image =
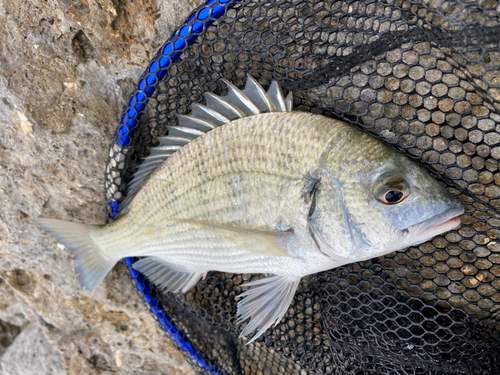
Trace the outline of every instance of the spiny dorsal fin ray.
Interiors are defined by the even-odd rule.
[[[174,152],[183,147],[180,145],[176,146],[163,146],[152,148],[149,156],[144,159],[145,161],[137,169],[127,187],[127,196],[120,204],[120,208],[117,213],[117,217],[121,216],[132,199],[142,186],[147,178],[151,175],[154,170]]]
[[[166,127],[168,131],[168,136],[179,137],[185,137],[196,138],[206,133],[205,131],[200,131],[202,130],[191,128],[193,127],[179,126],[166,126]]]
[[[208,121],[219,126],[231,121],[229,119],[218,112],[208,107],[198,103],[194,103],[192,106],[192,111],[191,116],[199,119],[203,119]]]
[[[269,89],[267,93],[272,101],[278,112],[286,112],[287,108],[284,95],[279,86],[278,82],[275,80],[273,80]]]
[[[164,155],[170,154],[182,148],[184,146],[180,145],[170,145],[166,146],[160,146],[152,148],[149,156],[153,156]]]
[[[252,76],[248,74],[247,77],[247,81],[243,93],[245,93],[250,100],[252,100],[261,112],[273,112],[276,110],[273,103],[269,97],[266,92],[262,87]]]
[[[224,98],[216,95],[212,93],[205,93],[205,97],[208,107],[213,109],[224,115],[226,117],[231,120],[236,120],[234,119],[242,118],[246,116],[244,112],[234,104],[229,101],[228,98]]]
[[[159,142],[159,146],[167,146],[180,145],[182,146],[190,142],[194,138],[182,137],[176,137],[170,136],[172,137],[159,137],[157,138]]]
[[[177,115],[179,126],[166,126],[168,133],[167,137],[159,137],[159,146],[151,148],[150,154],[137,169],[127,187],[126,197],[120,204],[117,216],[121,216],[132,199],[155,169],[172,154],[194,139],[217,127],[237,119],[266,112],[283,112],[292,110],[292,92],[285,98],[278,83],[274,79],[267,93],[262,87],[252,76],[248,75],[245,87],[242,91],[228,81],[224,80],[228,87],[228,95],[221,97],[211,93],[205,93],[206,105],[198,104],[192,104],[192,115]]]
[[[228,87],[228,95],[224,98],[232,103],[236,104],[244,113],[247,116],[256,115],[260,113],[259,109],[248,97],[248,96],[227,80],[223,79],[223,81]]]
[[[291,112],[293,108],[293,96],[292,91],[290,91],[285,100],[286,104],[286,110],[287,112]]]
[[[176,117],[177,117],[179,122],[179,126],[187,127],[199,130],[203,132],[207,132],[217,127],[217,124],[215,124],[207,120],[194,117],[190,116],[177,114]]]

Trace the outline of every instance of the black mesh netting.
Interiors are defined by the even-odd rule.
[[[157,295],[166,312],[219,373],[240,374],[336,373],[341,374],[473,374],[500,373],[499,341],[500,321],[500,172],[497,165],[500,158],[500,6],[498,1],[313,1],[251,1],[239,2],[199,35],[159,79],[133,134],[130,145],[111,144],[107,172],[106,199],[113,204],[122,200],[133,169],[156,141],[154,137],[166,134],[165,124],[176,124],[175,113],[190,113],[190,103],[203,102],[203,92],[224,93],[223,77],[242,87],[249,72],[266,88],[273,77],[294,94],[294,109],[323,114],[346,120],[421,163],[443,180],[465,206],[461,227],[422,245],[365,262],[356,263],[304,278],[284,319],[255,343],[245,346],[245,341],[237,338],[242,328],[235,324],[236,303],[245,281],[262,276],[213,273],[185,295]],[[193,362],[200,373],[209,372]]]

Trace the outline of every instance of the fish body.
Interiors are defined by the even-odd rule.
[[[271,325],[281,319],[292,299],[301,277],[345,264],[368,259],[423,242],[458,225],[463,206],[423,169],[379,141],[341,121],[315,114],[291,111],[291,98],[285,99],[276,83],[267,94],[251,77],[243,92],[229,84],[229,95],[225,98],[207,96],[207,107],[197,106],[197,113],[206,113],[202,119],[185,116],[182,120],[187,126],[171,130],[170,138],[163,140],[131,183],[130,199],[124,202],[123,216],[106,226],[89,226],[50,219],[38,219],[39,224],[67,246],[78,251],[75,261],[81,284],[89,289],[95,288],[118,260],[128,256],[143,257],[134,266],[162,288],[171,291],[188,291],[208,271],[239,273],[270,273],[275,275],[252,283],[238,306],[239,321],[252,318],[243,331],[242,337],[261,327],[252,340],[258,337]]]
[[[304,112],[266,113],[237,120],[218,128],[191,142],[168,158],[152,175],[130,204],[128,213],[110,225],[95,230],[94,234],[98,242],[107,242],[104,251],[119,258],[131,256],[156,256],[188,269],[196,269],[203,273],[211,270],[241,273],[272,273],[285,276],[302,276],[341,265],[319,251],[308,234],[298,234],[307,228],[299,223],[307,220],[302,211],[311,204],[304,197],[303,191],[307,175],[320,169],[321,160],[333,141],[352,129],[340,121]],[[250,248],[262,242],[267,233],[276,233],[292,242],[300,240],[300,244],[290,243],[283,247],[282,254],[273,249],[260,251]],[[239,243],[240,236],[244,238],[249,235],[248,244]],[[353,142],[352,137],[344,137],[343,142]],[[359,132],[366,140],[373,140]]]

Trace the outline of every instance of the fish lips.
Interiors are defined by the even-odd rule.
[[[406,228],[412,237],[417,237],[420,242],[424,239],[426,240],[455,228],[461,223],[458,216],[464,213],[464,206],[457,200],[456,205],[441,213],[429,219]]]

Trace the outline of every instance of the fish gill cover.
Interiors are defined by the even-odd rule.
[[[107,220],[115,218],[137,166],[157,142],[156,137],[167,135],[167,125],[176,125],[175,114],[189,114],[191,103],[202,102],[204,92],[224,93],[223,77],[242,88],[248,72],[267,88],[275,78],[283,88],[294,92],[294,108],[344,119],[419,162],[441,179],[465,206],[461,227],[422,245],[364,262],[355,263],[304,278],[284,319],[250,346],[237,337],[245,325],[236,325],[236,307],[242,284],[262,276],[212,273],[185,295],[162,294],[131,266],[136,259],[125,260],[135,283],[157,319],[199,373],[242,374],[336,373],[341,374],[437,373],[470,374],[498,373],[500,369],[499,347],[500,315],[500,172],[497,165],[500,158],[500,5],[498,1],[303,1],[209,0],[188,18],[158,52],[140,80],[111,142],[106,173]]]

